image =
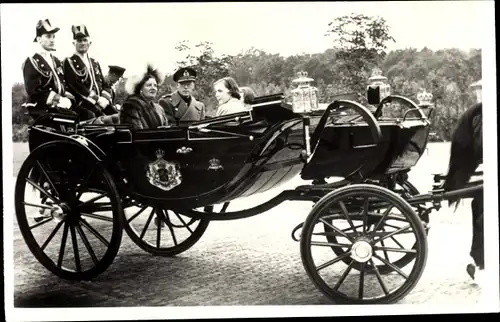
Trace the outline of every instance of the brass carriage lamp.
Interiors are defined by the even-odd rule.
[[[373,105],[377,105],[386,97],[390,95],[390,86],[387,81],[387,77],[382,76],[382,71],[377,67],[372,71],[372,75],[369,79],[369,83],[367,87],[367,96],[368,104]]]
[[[318,109],[319,104],[318,99],[318,89],[310,84],[314,79],[308,77],[308,73],[303,71],[297,73],[297,78],[292,81],[292,83],[296,84],[298,87],[292,90],[292,108],[294,113],[304,114],[305,113],[309,113]]]
[[[432,102],[433,97],[432,93],[428,92],[424,89],[417,94],[417,98],[419,102],[419,107],[423,108],[427,108],[432,106],[433,105]]]

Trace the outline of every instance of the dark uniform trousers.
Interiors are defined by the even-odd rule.
[[[99,63],[94,59],[89,56],[90,64],[90,69],[87,66],[79,55],[75,54],[74,55],[65,59],[63,64],[65,79],[68,85],[68,86],[75,95],[77,106],[76,110],[80,115],[81,120],[85,120],[107,114],[100,107],[96,106],[97,103],[90,97],[92,90],[97,96],[102,96],[103,92],[107,92],[110,96],[111,89],[105,80]],[[108,112],[109,108],[105,111]]]
[[[205,107],[204,103],[197,101],[192,95],[189,104],[182,98],[180,94],[176,90],[176,92],[162,96],[159,101],[160,106],[162,106],[168,118],[169,124],[174,124],[178,125],[182,122],[188,122],[199,121],[204,119],[206,114]]]

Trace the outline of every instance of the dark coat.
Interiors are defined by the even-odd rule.
[[[89,57],[91,63],[92,71],[86,66],[82,59],[79,55],[75,54],[74,55],[65,59],[63,63],[65,80],[72,92],[76,97],[77,102],[88,99],[92,89],[97,95],[102,96],[104,90],[111,96],[111,89],[107,82],[106,82],[99,63],[93,58]],[[92,88],[92,80],[90,75],[91,71],[95,76],[95,80],[98,88]]]
[[[37,53],[32,56],[28,57],[23,63],[22,67],[23,71],[25,89],[28,96],[28,103],[36,104],[40,107],[45,107],[49,96],[51,92],[73,99],[72,94],[68,92],[68,87],[65,81],[64,73],[61,62],[57,57],[53,56],[53,60],[56,73],[54,73],[47,62],[42,55]],[[60,87],[56,86],[59,79]]]
[[[135,95],[130,95],[123,104],[120,113],[120,124],[129,124],[138,129],[156,128],[159,126],[164,126],[168,125],[168,119],[163,109],[159,105],[152,102],[147,102],[140,97]]]
[[[199,121],[205,119],[205,105],[201,102],[197,101],[195,98],[191,96],[191,100],[189,106],[188,105],[177,91],[173,93],[165,95],[160,98],[159,103],[164,109],[169,121],[174,124],[178,123],[180,121]]]

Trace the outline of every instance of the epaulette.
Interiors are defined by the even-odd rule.
[[[30,56],[28,58],[30,61],[35,70],[41,74],[42,76],[46,77],[50,77],[51,75],[51,71],[45,71],[41,70],[40,66],[38,66],[38,59],[35,60],[34,57]]]

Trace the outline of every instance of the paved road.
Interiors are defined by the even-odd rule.
[[[289,305],[332,304],[313,286],[302,265],[298,243],[290,238],[291,230],[304,219],[311,207],[311,202],[287,202],[272,210],[254,217],[233,221],[211,223],[201,240],[192,248],[174,258],[153,257],[140,249],[124,234],[120,252],[111,267],[93,282],[69,282],[57,278],[39,264],[27,248],[15,223],[14,234],[15,306],[24,307],[83,306],[161,306],[220,305]],[[423,304],[456,305],[461,307],[474,306],[480,299],[480,290],[468,281],[464,268],[468,261],[468,251],[471,238],[470,227],[469,203],[465,201],[457,213],[453,213],[446,208],[431,216],[432,227],[428,238],[429,254],[423,275],[417,286],[399,304]],[[431,177],[428,171],[431,159],[427,154],[412,174],[412,180],[423,192],[428,188]],[[239,208],[258,203],[266,199],[265,195],[250,198],[238,204]],[[442,172],[444,166],[442,158],[431,158],[440,164],[434,164],[432,168]]]

